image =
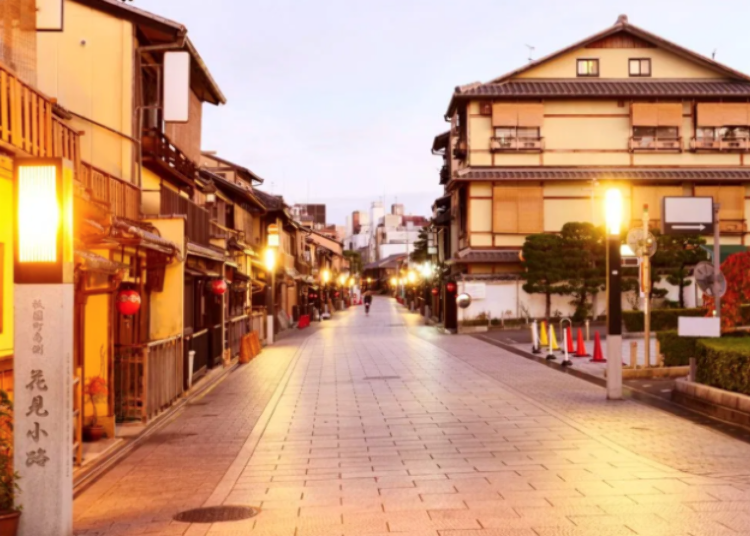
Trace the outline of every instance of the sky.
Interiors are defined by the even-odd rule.
[[[747,1],[663,0],[377,0],[134,0],[131,4],[182,23],[228,100],[225,106],[203,105],[203,147],[249,168],[265,179],[265,189],[284,196],[288,203],[326,202],[329,222],[341,224],[353,210],[368,209],[372,201],[403,202],[407,213],[429,215],[433,199],[441,195],[438,172],[443,160],[430,152],[433,137],[448,129],[443,117],[455,86],[492,79],[527,63],[531,51],[535,60],[614,24],[619,14],[627,14],[631,23],[709,57],[715,49],[717,60],[744,72],[750,72],[750,41],[746,37],[750,5]]]

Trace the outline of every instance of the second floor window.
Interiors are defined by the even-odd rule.
[[[577,77],[599,77],[599,59],[577,59]]]
[[[725,126],[723,127],[699,127],[697,130],[697,138],[702,139],[715,140],[750,139],[750,127],[746,126]]]
[[[629,59],[629,75],[632,77],[647,77],[651,76],[651,60],[647,58],[641,59]]]
[[[671,140],[677,139],[679,136],[679,129],[676,127],[660,127],[636,126],[633,129],[633,137],[637,139]]]
[[[540,128],[536,127],[495,127],[495,138],[500,140],[505,139],[540,139]]]

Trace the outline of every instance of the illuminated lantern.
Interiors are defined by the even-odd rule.
[[[437,288],[432,288],[431,292],[433,296],[434,295],[437,296],[439,291],[438,290]]]
[[[337,299],[340,295],[340,294],[337,290],[334,295]]]
[[[116,306],[119,313],[123,315],[134,315],[139,311],[141,304],[141,298],[137,291],[133,290],[122,290],[117,294],[116,301]]]
[[[449,293],[452,293],[456,291],[456,284],[453,282],[449,282],[446,284],[446,288]]]
[[[226,282],[222,279],[217,279],[212,281],[211,288],[212,292],[216,295],[223,295],[227,290],[227,286]]]
[[[519,250],[518,254],[520,262],[524,262],[525,260],[523,256],[523,251],[521,250]]]

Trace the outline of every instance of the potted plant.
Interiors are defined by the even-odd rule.
[[[16,505],[15,499],[20,491],[17,482],[20,476],[13,469],[13,444],[12,439],[13,429],[12,404],[5,391],[0,390],[0,536],[13,536],[17,534],[19,519],[21,514],[20,507]]]
[[[104,428],[98,422],[98,418],[96,406],[97,402],[105,400],[108,393],[108,387],[105,379],[99,376],[96,376],[91,378],[86,386],[85,393],[88,395],[92,405],[93,415],[90,425],[84,428],[84,432],[85,440],[91,442],[99,441],[105,434]]]

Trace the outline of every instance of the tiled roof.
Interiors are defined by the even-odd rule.
[[[449,261],[452,264],[481,263],[516,263],[520,262],[519,254],[519,250],[476,250],[469,249],[458,252],[457,256]]]
[[[646,181],[694,181],[717,182],[741,182],[750,181],[750,169],[693,168],[671,169],[623,168],[611,169],[604,168],[590,169],[551,168],[517,168],[506,169],[472,169],[467,172],[458,174],[454,180],[562,180],[590,180],[594,179],[605,180],[612,179]]]
[[[657,80],[637,81],[616,79],[612,80],[532,80],[526,79],[476,85],[456,89],[456,96],[519,97],[546,97],[550,96],[571,97],[733,97],[750,97],[750,82],[736,81],[684,80]]]
[[[283,210],[286,206],[286,205],[282,196],[273,195],[258,189],[253,189],[253,195],[260,200],[261,203],[265,206],[268,211]]]

